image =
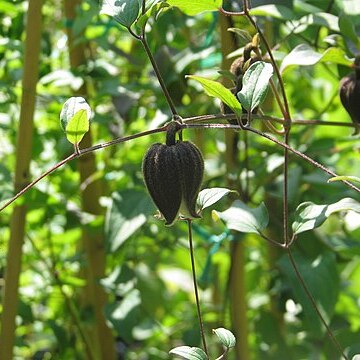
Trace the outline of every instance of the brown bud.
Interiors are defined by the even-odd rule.
[[[175,141],[175,136],[180,127],[174,122],[169,124],[167,134],[167,144],[154,143],[144,156],[142,169],[145,183],[148,190],[155,204],[165,219],[167,225],[172,225],[179,215],[185,218],[196,218],[200,217],[196,210],[196,202],[202,181],[204,170],[204,162],[200,151],[193,143],[186,141]]]
[[[343,106],[350,116],[352,120],[356,127],[354,134],[357,134],[360,130],[360,71],[358,68],[355,72],[343,78],[340,82],[340,98]],[[356,58],[355,62],[355,66],[358,66],[357,62],[360,62],[360,58]]]

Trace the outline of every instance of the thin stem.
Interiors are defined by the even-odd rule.
[[[139,38],[151,63],[161,87],[164,95],[166,99],[172,113],[174,117],[178,115],[175,106],[166,86],[159,69],[154,57],[153,56],[146,40],[145,32],[143,30],[143,35]]]
[[[194,289],[195,296],[198,316],[200,328],[204,351],[209,359],[209,356],[206,343],[205,335],[203,323],[201,312],[199,296],[198,291],[196,273],[195,262],[193,245],[192,232],[192,220],[187,218],[188,230],[189,244],[191,261],[192,273]]]
[[[285,246],[287,244],[289,240],[288,227],[289,223],[288,204],[288,179],[289,157],[289,151],[286,147],[284,150],[284,154],[283,177],[283,228],[284,242]],[[287,146],[289,143],[289,137],[290,129],[285,128],[284,142]]]
[[[21,196],[45,177],[53,172],[57,169],[64,165],[66,163],[79,156],[79,154],[75,153],[74,153],[69,156],[52,167],[30,183],[20,191],[14,196],[4,203],[0,208],[0,212]]]
[[[341,346],[335,337],[330,328],[319,309],[314,298],[311,293],[306,284],[298,268],[295,260],[291,251],[289,247],[287,247],[287,253],[291,264],[295,272],[297,277],[301,284],[306,294],[318,316],[320,320],[326,329],[328,335],[331,340],[337,349],[338,351],[345,360],[348,360],[348,358],[344,352]]]
[[[2,211],[21,196],[33,187],[40,181],[47,176],[70,161],[81,156],[94,151],[137,138],[151,134],[166,131],[167,127],[166,125],[156,129],[149,130],[132,135],[120,138],[115,139],[111,141],[80,150],[79,153],[74,153],[69,156],[56,164],[37,178],[30,183],[24,188],[11,198],[3,204],[0,208],[0,212]]]
[[[259,230],[259,235],[265,240],[272,244],[273,245],[274,245],[281,248],[285,248],[284,244],[282,244],[270,238],[261,232]]]
[[[224,124],[188,124],[188,122],[199,122],[220,119],[228,119],[235,118],[235,115],[207,115],[188,118],[183,120],[182,128],[225,129],[244,130],[252,132],[265,138],[285,148],[325,172],[334,177],[339,175],[309,157],[300,151],[294,149],[288,145],[267,134],[252,128],[245,128],[238,125]],[[2,211],[29,190],[41,180],[56,170],[74,159],[91,152],[138,138],[157,133],[167,131],[167,124],[159,128],[148,130],[135,134],[119,138],[87,148],[80,150],[80,154],[73,154],[58,163],[34,180],[23,189],[3,204],[0,208],[0,212]],[[317,120],[310,121],[302,120],[296,120],[295,123],[300,122],[301,125],[312,122],[317,122],[316,125],[321,125],[327,123],[323,125],[333,125],[333,122],[324,122]],[[348,181],[342,179],[342,182],[355,191],[360,192],[360,188],[358,188]],[[264,117],[253,115],[252,117],[256,119],[276,120],[278,118]]]

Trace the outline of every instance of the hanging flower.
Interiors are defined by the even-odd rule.
[[[196,202],[202,181],[204,170],[204,163],[202,155],[197,146],[188,141],[176,141],[176,134],[181,128],[180,123],[176,121],[170,122],[167,129],[166,144],[156,143],[152,145],[144,156],[142,169],[145,183],[148,190],[155,204],[166,221],[166,225],[172,225],[179,216],[183,218],[198,218],[200,217],[196,210]]]

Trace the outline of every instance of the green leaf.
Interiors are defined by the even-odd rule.
[[[197,203],[200,209],[201,210],[202,210],[214,204],[220,200],[225,196],[231,192],[235,192],[236,191],[225,188],[206,188],[208,189],[204,189],[198,194]]]
[[[309,290],[316,302],[326,321],[329,323],[334,313],[335,306],[338,298],[340,287],[339,275],[337,271],[336,256],[333,252],[328,251],[319,255],[315,258],[309,258],[295,251],[293,255],[299,271],[303,278]],[[286,254],[278,262],[279,268],[288,280],[288,284],[294,294],[296,301],[301,304],[305,317],[306,323],[309,329],[314,335],[322,338],[323,331],[323,326],[308,297],[303,289],[290,261]]]
[[[133,190],[126,190],[121,192],[115,192],[112,197],[112,203],[107,214],[105,226],[106,239],[110,247],[111,251],[115,251],[132,235],[145,224],[148,216],[154,212],[154,207],[151,200],[148,195],[144,192]]]
[[[243,29],[235,28],[228,28],[227,30],[230,32],[232,32],[239,36],[245,43],[251,42],[252,41],[252,37],[248,31]]]
[[[72,97],[65,102],[61,111],[60,116],[60,123],[63,130],[65,131],[68,141],[74,144],[79,144],[83,137],[89,130],[91,113],[91,109],[84,98],[80,97]]]
[[[351,17],[343,13],[342,13],[339,18],[339,23],[340,33],[344,36],[351,40],[358,48],[359,50],[360,46],[360,41],[355,29],[355,26],[353,22]]]
[[[223,212],[215,212],[218,217],[224,222],[229,229],[235,230],[240,232],[249,233],[259,233],[267,227],[269,220],[268,212],[263,202],[259,207],[255,208],[251,208],[239,200],[236,200],[231,206],[231,207]]]
[[[192,16],[205,11],[218,11],[218,10],[222,5],[222,0],[195,0],[197,1],[191,0],[168,0],[168,5],[178,7],[181,11],[188,15]]]
[[[266,95],[268,88],[269,81],[273,73],[273,68],[271,64],[262,61],[258,61],[251,65],[247,70],[244,75],[243,80],[243,86],[241,90],[237,95],[240,101],[243,106],[247,111],[251,111],[262,103]]]
[[[297,46],[284,58],[279,71],[283,72],[289,67],[295,65],[308,66],[313,65],[319,62],[328,62],[350,66],[352,65],[353,61],[347,57],[345,52],[339,48],[330,48],[326,50],[323,54],[317,52],[307,44],[301,44]]]
[[[239,102],[229,89],[225,88],[221,83],[211,80],[198,76],[189,75],[185,77],[198,81],[202,85],[207,95],[218,98],[224,103],[230,107],[238,116],[241,116],[242,112],[241,106]]]
[[[196,347],[183,346],[182,346],[172,349],[168,354],[181,356],[183,358],[189,360],[206,360],[208,359],[205,352],[201,349]]]
[[[236,339],[233,333],[230,331],[224,328],[216,328],[218,329],[213,329],[214,334],[215,333],[222,344],[223,345],[227,348],[229,348],[234,347],[236,343]]]
[[[287,7],[280,5],[263,5],[251,9],[250,14],[254,16],[263,16],[272,17],[283,20],[293,20],[295,16],[293,12]]]
[[[336,0],[336,4],[339,8],[343,10],[344,13],[350,16],[354,16],[353,17],[360,15],[360,2],[357,0],[345,0],[347,1],[341,0]]]
[[[100,12],[102,14],[106,14],[112,17],[119,23],[127,28],[129,28],[134,23],[137,18],[139,14],[140,8],[139,0],[103,0]]]
[[[136,25],[140,27],[140,28],[144,28],[148,20],[152,17],[157,17],[161,11],[162,10],[169,7],[169,4],[165,2],[155,3],[149,10],[147,10],[145,14],[139,17],[136,23]]]
[[[347,181],[351,182],[360,183],[360,178],[355,176],[335,176],[337,177],[333,177],[327,180],[328,183],[338,181]]]
[[[325,205],[317,205],[311,202],[306,202],[299,205],[296,210],[294,223],[292,224],[292,228],[295,234],[297,234],[314,229],[322,225],[331,214],[342,211],[347,211],[351,210],[360,213],[360,203],[355,200],[351,198],[345,198],[333,204]]]

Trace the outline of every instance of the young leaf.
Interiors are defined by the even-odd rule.
[[[206,188],[208,189],[204,189],[198,194],[197,203],[200,209],[201,210],[202,210],[214,204],[220,200],[229,193],[235,191],[225,188]]]
[[[338,176],[330,178],[327,181],[328,183],[338,181],[347,181],[351,182],[360,183],[360,178],[355,176]]]
[[[360,213],[360,203],[355,200],[351,198],[345,198],[333,204],[325,205],[318,205],[311,202],[306,202],[299,205],[296,210],[294,223],[292,224],[292,228],[295,234],[298,234],[318,227],[323,224],[330,215],[337,212],[343,211],[347,211],[351,210]]]
[[[190,0],[168,0],[167,2],[170,6],[174,6],[177,7],[183,12],[188,15],[192,16],[205,11],[218,11],[218,10],[222,5],[222,0],[196,0],[198,1]]]
[[[169,4],[165,2],[159,2],[155,4],[147,10],[145,14],[139,17],[136,23],[136,25],[140,27],[140,28],[144,28],[148,20],[152,17],[157,17],[161,11],[169,7]]]
[[[65,102],[63,106],[62,110],[60,114],[60,123],[63,130],[65,131],[68,141],[75,145],[75,144],[79,144],[83,137],[89,130],[91,113],[91,109],[84,98],[80,97],[72,97]]]
[[[213,329],[214,334],[215,333],[222,344],[223,345],[227,348],[229,348],[234,347],[236,343],[236,339],[232,332],[224,328],[216,328],[218,329]]]
[[[224,103],[230,107],[239,117],[242,113],[242,109],[240,104],[230,90],[224,87],[221,83],[211,80],[198,76],[189,75],[186,77],[198,81],[203,87],[207,95],[218,98]]]
[[[137,18],[139,14],[140,8],[139,0],[103,0],[102,5],[100,12],[102,14],[106,14],[112,17],[119,23],[127,28],[129,28],[134,23]]]
[[[208,358],[203,350],[199,348],[195,347],[184,346],[180,346],[173,349],[168,354],[181,356],[183,358],[189,360],[207,360]]]
[[[240,232],[249,233],[259,233],[265,229],[268,224],[269,218],[267,210],[263,202],[259,207],[255,208],[251,208],[239,200],[236,200],[231,207],[223,212],[215,212],[218,217],[224,222],[229,229],[235,230]]]
[[[243,86],[241,90],[237,95],[241,103],[246,110],[250,112],[255,108],[261,104],[265,97],[267,92],[269,81],[273,73],[273,68],[271,64],[262,61],[258,61],[251,65],[245,73],[243,79]]]

